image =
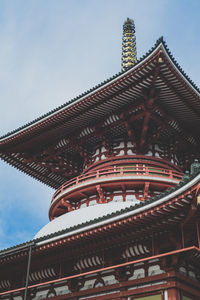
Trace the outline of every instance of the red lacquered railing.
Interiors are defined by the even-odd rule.
[[[166,178],[177,181],[180,181],[183,175],[179,172],[167,169],[161,169],[156,167],[144,166],[128,166],[114,167],[116,166],[106,169],[102,169],[86,173],[72,179],[63,184],[54,194],[51,202],[55,202],[54,201],[57,196],[73,186],[77,186],[82,183],[91,181],[96,180],[100,178],[110,177],[133,176],[146,176],[157,177]]]

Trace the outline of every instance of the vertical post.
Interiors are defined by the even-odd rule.
[[[200,223],[196,222],[197,235],[198,243],[198,247],[200,250],[200,235],[199,228],[199,224]]]
[[[182,244],[182,248],[186,247],[185,246],[184,237],[184,231],[183,224],[181,224],[181,232]]]
[[[105,264],[105,260],[104,251],[103,249],[102,258],[102,263],[104,269]]]
[[[149,167],[147,166],[144,167],[145,173],[145,175],[149,175]]]
[[[152,257],[155,253],[154,242],[154,232],[152,235]]]
[[[32,246],[31,244],[29,250],[28,263],[27,267],[26,282],[25,287],[24,300],[28,300],[27,299],[28,286],[29,280],[30,267],[31,259],[32,250]]]
[[[60,260],[59,272],[59,276],[61,279],[62,275],[62,267],[61,262]]]
[[[176,300],[180,299],[180,295],[178,289],[176,288],[170,288],[172,289],[168,289],[168,300]]]

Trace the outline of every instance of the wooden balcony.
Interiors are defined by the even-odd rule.
[[[71,201],[72,199],[76,201],[80,198],[80,195],[85,193],[90,196],[94,191],[97,185],[105,186],[114,190],[119,189],[123,183],[127,188],[133,187],[144,186],[145,182],[150,182],[154,187],[157,185],[162,186],[162,184],[165,188],[178,184],[182,178],[183,174],[174,170],[167,169],[155,167],[144,165],[139,165],[135,164],[130,166],[127,165],[123,166],[113,166],[106,169],[101,169],[83,174],[70,180],[61,186],[53,195],[50,207],[50,211],[56,207],[58,207],[58,203],[62,200],[66,200]]]

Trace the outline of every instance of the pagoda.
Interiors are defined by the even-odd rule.
[[[137,61],[135,30],[134,21],[128,18],[123,25],[122,50],[122,71],[81,95],[24,126],[0,138],[0,157],[9,164],[56,190],[49,206],[49,223],[42,228],[31,241],[0,251],[0,300],[35,300],[51,298],[53,300],[70,299],[75,300],[93,299],[102,300],[108,299],[119,300],[200,300],[200,121],[200,91],[182,70],[168,49],[162,38],[158,39],[154,47]]]

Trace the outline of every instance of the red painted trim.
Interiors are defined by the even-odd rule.
[[[168,287],[164,284],[159,284],[151,286],[145,287],[139,287],[132,290],[124,290],[119,286],[123,284],[121,283],[118,284],[118,288],[115,288],[120,291],[115,291],[115,290],[111,293],[105,295],[103,290],[100,293],[99,290],[101,289],[96,288],[94,293],[88,293],[82,296],[82,293],[78,293],[78,292],[69,294],[52,297],[52,300],[54,300],[77,299],[81,296],[81,298],[84,297],[84,299],[99,300],[110,300],[108,299],[117,300],[125,300],[130,299],[127,297],[133,296],[134,294],[134,298],[130,297],[131,300],[136,299],[135,295],[142,297],[143,296],[161,293],[165,288],[169,288],[174,286],[175,284],[174,282],[170,282]],[[98,292],[99,294],[103,293],[104,295],[98,295]],[[89,295],[91,296],[87,298],[88,294]]]
[[[148,161],[148,157],[145,157],[145,161],[135,159],[129,160],[128,164],[124,159],[124,164],[122,165],[120,160],[119,166],[116,159],[115,165],[110,166],[106,169],[101,168],[94,171],[92,170],[79,176],[72,179],[63,184],[54,194],[51,203],[49,211],[49,216],[51,221],[55,217],[59,216],[62,212],[59,207],[60,207],[63,201],[73,201],[79,203],[79,198],[77,201],[76,197],[80,197],[81,190],[83,189],[86,194],[92,190],[94,195],[94,190],[98,189],[97,190],[100,199],[100,203],[105,202],[104,196],[102,190],[102,186],[98,181],[104,178],[105,180],[102,184],[109,183],[115,191],[115,185],[119,190],[119,184],[121,185],[127,181],[126,177],[134,176],[135,178],[131,179],[131,185],[137,187],[137,186],[140,183],[143,187],[143,196],[140,200],[146,200],[148,196],[148,188],[149,186],[148,177],[156,178],[150,186],[156,185],[157,181],[160,185],[164,184],[162,189],[166,189],[166,185],[169,187],[175,184],[170,182],[172,178],[177,181],[177,184],[181,179],[183,174],[172,169],[160,168],[156,166],[155,162]],[[120,183],[116,180],[119,176]],[[163,181],[167,179],[165,178],[169,179],[169,182]],[[62,213],[66,213],[65,209]],[[81,186],[84,182],[84,187]],[[139,183],[138,182],[137,176],[139,179]],[[73,208],[76,209],[77,205]],[[144,180],[140,177],[144,177]],[[120,178],[123,176],[123,179]],[[70,189],[73,187],[73,190]]]
[[[127,218],[122,220],[116,221],[114,223],[96,227],[95,228],[83,233],[75,235],[70,236],[62,239],[59,243],[60,244],[83,238],[87,238],[95,232],[95,234],[98,233],[105,232],[116,227],[123,225],[129,226],[134,224],[138,224],[138,220],[140,226],[143,221],[143,219],[147,218],[147,221],[150,215],[150,222],[152,222],[152,219],[154,215],[155,216],[154,218],[161,215],[158,215],[158,210],[162,210],[163,212],[163,209],[168,208],[169,212],[164,212],[167,214],[165,215],[170,214],[174,210],[168,206],[172,205],[177,207],[177,214],[181,209],[182,211],[182,206],[176,206],[177,203],[182,201],[180,200],[182,199],[192,192],[191,191],[195,190],[195,187],[192,187],[191,190],[185,192],[172,199],[166,203],[162,204],[157,207],[152,208],[154,209],[149,209],[144,212],[128,217]],[[47,245],[42,246],[37,250],[43,250],[48,248],[49,247],[53,247],[55,246],[55,242],[51,242]],[[153,216],[151,214],[153,213]]]
[[[199,226],[199,222],[196,222],[197,236],[198,242],[198,246],[200,250],[200,237]]]
[[[178,292],[177,288],[172,288],[168,290],[168,300],[176,300],[177,299],[178,300],[179,298],[179,290]]]
[[[185,246],[184,233],[184,227],[182,223],[181,225],[181,234],[182,248],[186,247]]]
[[[135,154],[133,155],[113,156],[114,157],[107,158],[103,160],[96,162],[84,169],[82,175],[91,171],[91,168],[94,172],[97,168],[106,168],[107,166],[111,166],[116,164],[116,160],[118,165],[123,164],[125,163],[123,162],[130,163],[135,163],[136,161],[139,163],[144,163],[146,160],[146,163],[150,162],[152,164],[154,163],[162,168],[171,169],[173,169],[178,172],[183,172],[182,169],[178,167],[179,166],[173,164],[168,160],[162,158],[158,158],[154,156],[150,156],[144,155]]]
[[[58,282],[62,282],[62,281],[80,277],[92,274],[99,272],[105,271],[118,268],[125,266],[131,265],[137,263],[147,261],[152,259],[161,258],[163,257],[190,251],[194,250],[200,253],[200,249],[194,246],[186,248],[177,250],[176,250],[169,252],[152,256],[136,260],[123,263],[112,266],[102,268],[74,275],[69,276],[62,278],[57,279],[46,282],[41,283],[28,286],[28,289],[36,287],[54,283]],[[25,287],[21,287],[23,288],[20,288],[4,292],[1,292],[0,295],[4,295],[15,292],[22,291],[26,288]]]
[[[187,287],[186,285],[181,283],[182,282],[177,282],[176,285],[176,287],[180,290],[185,292],[191,295],[192,296],[196,296],[197,297],[196,300],[198,299],[199,300],[200,298],[200,291],[198,286],[197,289],[198,290],[195,290],[188,285]],[[191,298],[194,299],[193,297]]]
[[[116,290],[127,291],[125,296],[135,295],[139,296],[145,295],[149,295],[165,289],[169,290],[170,289],[176,286],[176,282],[181,280],[186,290],[188,286],[193,293],[194,294],[198,294],[199,286],[198,282],[193,281],[185,277],[174,271],[171,271],[166,273],[143,278],[125,281],[113,284],[108,286],[104,286],[87,290],[80,291],[63,295],[59,295],[52,298],[53,300],[64,299],[71,299],[71,297],[85,297],[93,295],[100,293],[104,293],[108,292],[113,291],[113,293],[108,293],[114,297],[116,295],[115,292]],[[134,289],[130,289],[130,287],[134,287],[151,283],[153,288],[150,290],[150,286],[143,288],[145,287]],[[156,282],[166,280],[166,283],[162,284],[155,284]],[[104,296],[94,296],[90,299],[100,299],[96,297],[102,297]]]

